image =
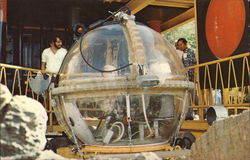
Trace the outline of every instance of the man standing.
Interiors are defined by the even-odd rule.
[[[183,51],[182,57],[182,61],[184,65],[184,67],[188,67],[191,66],[196,65],[196,61],[195,54],[193,50],[187,47],[187,40],[185,38],[182,38],[178,39],[176,46],[177,49]],[[193,81],[194,77],[194,69],[190,69],[188,72],[190,82],[191,81]]]
[[[60,69],[62,63],[67,52],[67,50],[63,48],[62,47],[62,41],[60,37],[59,36],[55,36],[50,39],[50,44],[49,42],[50,47],[43,50],[42,54],[42,58],[41,69],[43,71],[58,73]],[[43,89],[54,88],[55,77],[53,74],[50,78],[50,83]],[[47,98],[44,105],[47,110],[50,110],[50,106],[49,98]],[[45,94],[49,94],[51,97],[50,92],[45,92]]]
[[[42,71],[53,72],[58,72],[60,68],[64,58],[67,52],[67,50],[63,48],[62,47],[62,41],[59,36],[54,36],[50,41],[50,47],[45,49],[44,50],[42,53],[42,62],[41,67]]]
[[[187,40],[184,38],[179,38],[177,42],[176,47],[178,50],[183,51],[182,57],[182,61],[184,65],[184,67],[188,67],[191,66],[196,65],[196,61],[195,54],[193,50],[187,47]],[[194,116],[194,112],[192,108],[189,108],[186,116],[185,120],[193,120]],[[189,69],[188,72],[189,80],[192,81],[194,80],[194,69]],[[192,98],[194,95],[194,91],[192,90],[190,92]],[[190,102],[189,102],[190,104],[192,103]]]

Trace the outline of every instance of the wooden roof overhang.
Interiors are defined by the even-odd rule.
[[[148,7],[154,8],[152,9],[151,10],[152,14],[156,14],[157,18],[161,20],[162,21],[161,28],[162,32],[164,32],[171,29],[188,22],[194,19],[195,15],[195,11],[194,6],[195,0],[131,0],[125,4],[127,5],[125,6],[129,6],[131,10],[132,14],[139,15],[140,15],[140,12],[145,12],[142,10],[144,10]],[[143,15],[145,15],[150,17],[149,14],[151,13],[147,13]],[[162,10],[160,14],[158,14],[158,10]]]
[[[104,19],[111,14],[107,11],[114,11],[118,9],[123,6],[127,6],[130,7],[131,11],[136,17],[136,21],[146,24],[151,20],[161,20],[161,31],[163,32],[174,28],[178,26],[188,22],[194,19],[195,15],[195,0],[69,0],[60,0],[56,1],[50,0],[45,0],[41,1],[35,0],[8,0],[8,21],[10,25],[18,26],[49,27],[58,28],[66,26],[71,27],[73,17],[72,10],[79,9],[79,21],[87,26],[95,22],[100,19]]]

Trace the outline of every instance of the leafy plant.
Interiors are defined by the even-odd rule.
[[[194,50],[196,49],[196,43],[195,26],[195,22],[193,21],[179,27],[172,30],[163,34],[164,38],[166,38],[170,43],[174,45],[176,41],[180,38],[185,38],[187,40],[188,44],[189,47]]]

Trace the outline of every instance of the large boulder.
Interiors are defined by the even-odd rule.
[[[1,147],[0,152],[1,158],[14,156],[19,155],[30,155],[27,157],[34,157],[39,156],[38,152],[43,150],[46,143],[46,139],[45,135],[46,131],[46,124],[48,119],[46,111],[42,105],[42,104],[35,100],[24,96],[14,96],[13,98],[7,87],[1,84],[0,85],[0,141]]]
[[[6,86],[1,84],[0,85],[0,112],[2,110],[5,105],[6,107],[6,103],[7,104],[11,101],[12,97],[11,93],[10,92]]]
[[[66,160],[66,158],[56,154],[51,150],[44,150],[46,143],[46,136],[45,138],[48,117],[46,111],[42,105],[42,104],[35,100],[24,96],[12,96],[7,87],[1,84],[0,85],[0,159],[3,160],[30,159],[37,160]]]
[[[191,150],[190,156],[180,159],[183,160],[208,160],[206,159],[215,160],[245,160],[250,159],[250,134],[249,136],[250,130],[250,110],[247,110],[242,113],[238,115],[231,116],[227,118],[221,120],[215,121],[211,127],[192,145]]]

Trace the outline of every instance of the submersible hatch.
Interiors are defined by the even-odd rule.
[[[134,16],[119,12],[115,16],[119,23],[114,22],[105,24],[88,32],[73,44],[64,61],[61,68],[59,83],[57,88],[52,89],[52,96],[56,103],[53,106],[59,123],[72,141],[81,145],[93,146],[118,147],[123,147],[150,146],[160,144],[166,144],[170,138],[174,136],[179,129],[185,115],[187,96],[187,91],[193,88],[193,83],[189,81],[186,72],[180,59],[174,48],[158,33],[144,25],[139,24],[134,22]]]

